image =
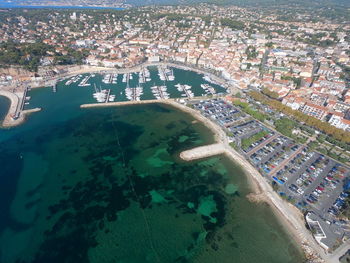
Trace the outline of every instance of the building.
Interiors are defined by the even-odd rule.
[[[345,119],[343,118],[343,114],[339,113],[333,113],[331,117],[328,122],[333,126],[335,126],[337,128],[342,129],[348,131],[350,131],[350,120]]]
[[[322,106],[317,105],[310,103],[306,103],[301,109],[301,110],[303,113],[316,118],[320,120],[323,120],[328,113],[327,108],[326,108]]]

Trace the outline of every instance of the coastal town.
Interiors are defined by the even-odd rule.
[[[95,87],[94,97],[98,103],[81,105],[81,108],[113,106],[146,103],[168,103],[191,112],[218,132],[216,144],[184,153],[182,158],[188,161],[219,154],[227,154],[248,170],[261,189],[251,199],[270,202],[290,225],[297,238],[301,242],[310,262],[337,262],[350,248],[349,198],[350,199],[350,25],[340,17],[323,16],[323,22],[311,18],[309,12],[285,15],[277,10],[253,9],[234,6],[226,7],[204,4],[194,6],[150,6],[119,10],[44,10],[39,16],[37,10],[17,9],[2,9],[0,15],[0,95],[11,99],[11,107],[3,125],[12,126],[24,122],[24,116],[41,108],[25,109],[24,104],[31,99],[28,94],[32,88],[51,86],[54,93],[58,84],[90,86],[89,80],[102,73],[104,84],[118,84],[118,76],[126,86],[125,91],[111,95],[108,90],[99,90]],[[202,95],[196,95],[185,82],[174,85],[181,96],[172,98],[166,83],[177,82],[172,68],[192,70],[202,74],[206,83],[201,84]],[[165,84],[151,86],[152,99],[143,99],[144,89],[141,85],[151,81],[149,69],[157,66],[158,77]],[[129,87],[129,82],[133,75],[138,79],[138,87]],[[227,92],[217,92],[213,84],[224,87]],[[34,54],[26,53],[25,48],[35,50]],[[40,52],[35,48],[40,38]]]
[[[203,5],[199,7],[159,7],[156,12],[150,6],[130,11],[119,11],[125,13],[109,13],[105,11],[93,16],[82,11],[72,12],[49,12],[43,21],[36,17],[26,17],[25,11],[13,14],[11,10],[3,10],[4,19],[0,29],[0,42],[12,41],[16,43],[34,43],[41,38],[43,43],[53,48],[41,57],[39,62],[40,68],[37,74],[2,74],[0,85],[16,87],[27,81],[39,81],[48,79],[62,72],[53,65],[61,58],[53,54],[67,55],[73,49],[86,55],[80,62],[91,66],[125,68],[132,67],[147,62],[169,61],[201,68],[222,76],[227,82],[244,91],[250,88],[266,88],[275,93],[284,105],[325,122],[335,127],[346,131],[350,131],[349,110],[350,96],[346,80],[350,61],[348,33],[350,29],[350,25],[329,21],[321,26],[319,22],[294,22],[279,20],[278,14],[264,17],[260,13],[236,7],[224,8]],[[264,24],[264,32],[258,29]],[[93,18],[98,19],[98,23],[92,22]],[[235,20],[229,19],[233,15]]]

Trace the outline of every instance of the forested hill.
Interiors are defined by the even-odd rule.
[[[350,0],[126,0],[126,3],[134,5],[174,5],[178,4],[191,5],[201,3],[206,3],[222,5],[228,5],[233,4],[231,5],[248,6],[261,6],[265,7],[269,6],[288,5],[299,5],[307,7],[318,6],[339,6],[350,7]]]
[[[294,5],[309,7],[316,6],[314,7],[325,6],[341,6],[345,7],[350,8],[350,0],[101,0],[97,2],[86,0],[71,0],[67,1],[59,0],[54,1],[59,5],[70,5],[74,6],[81,5],[81,6],[94,4],[92,5],[111,6],[115,6],[116,3],[122,4],[130,4],[134,6],[147,5],[176,5],[180,4],[187,5],[192,5],[202,3],[207,3],[221,5],[237,5],[246,7],[248,6],[273,7],[277,7],[280,5],[286,6],[287,5],[293,6]],[[13,3],[23,5],[52,5],[53,1],[43,0],[14,0],[10,2]]]

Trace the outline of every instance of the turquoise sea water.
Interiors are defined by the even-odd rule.
[[[3,96],[0,96],[0,122],[4,119],[8,111],[10,104],[10,100],[7,98]]]
[[[268,206],[249,202],[245,196],[251,191],[242,170],[225,157],[220,156],[189,163],[181,161],[177,155],[183,150],[213,142],[213,137],[209,130],[190,116],[168,106],[158,105],[145,105],[111,108],[79,109],[79,105],[91,99],[91,92],[85,88],[71,87],[60,84],[56,94],[49,88],[30,91],[31,107],[42,107],[43,111],[33,114],[24,125],[11,130],[0,130],[0,208],[3,212],[0,218],[0,262],[209,262],[303,262],[302,254],[277,220]],[[195,86],[201,80],[196,73],[178,71],[176,75],[189,74],[187,84]]]

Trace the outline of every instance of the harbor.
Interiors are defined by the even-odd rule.
[[[159,100],[178,99],[183,102],[187,99],[199,99],[204,98],[213,94],[217,97],[225,96],[229,91],[226,87],[208,82],[204,80],[205,74],[200,74],[190,71],[181,69],[165,64],[148,65],[136,67],[133,69],[125,69],[106,71],[95,71],[87,72],[80,70],[81,74],[69,75],[57,79],[53,79],[47,82],[50,89],[54,96],[62,96],[58,93],[66,94],[65,89],[69,93],[76,92],[81,94],[81,98],[85,100],[80,104],[95,103],[101,103],[106,104],[110,103],[132,101],[130,102]],[[34,108],[40,108],[40,105],[33,107],[31,102],[32,86],[27,85],[25,89],[18,88],[16,92],[12,90],[2,90],[11,101],[11,108],[8,115],[3,122],[3,126],[9,127],[21,124],[24,120],[25,111]],[[189,79],[196,85],[187,83]],[[71,96],[67,94],[67,100]],[[34,88],[38,85],[34,83]],[[178,82],[174,82],[175,78]]]
[[[93,88],[92,94],[94,99],[99,103],[108,103],[116,101],[124,101],[161,100],[174,98],[187,99],[192,99],[196,97],[207,96],[225,96],[228,91],[219,85],[210,84],[204,80],[204,76],[198,79],[201,83],[195,87],[187,84],[174,83],[176,73],[180,71],[174,68],[162,66],[156,67],[141,67],[138,71],[121,74],[114,73],[79,75],[71,77],[65,81],[65,85],[72,88],[80,87]]]

